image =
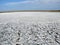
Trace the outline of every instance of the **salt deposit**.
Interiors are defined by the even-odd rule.
[[[13,13],[0,13],[0,45],[60,45],[60,12],[15,12]]]

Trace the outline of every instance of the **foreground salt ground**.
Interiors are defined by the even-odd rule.
[[[41,12],[37,13],[33,13],[35,12],[31,13],[32,12],[27,13],[26,12],[24,13],[18,13],[20,14],[16,13],[6,13],[0,14],[0,45],[60,45],[60,15],[59,17],[60,13],[49,13],[47,14],[46,12],[44,17],[43,15],[45,14],[40,13]],[[37,16],[35,16],[35,15],[39,15]],[[30,14],[29,16],[27,15]],[[33,17],[32,15],[33,15],[34,15]],[[40,16],[41,14],[42,16]],[[22,15],[24,16],[21,16]]]

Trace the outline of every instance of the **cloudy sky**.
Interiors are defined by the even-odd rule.
[[[60,0],[0,0],[0,11],[11,10],[60,10]]]

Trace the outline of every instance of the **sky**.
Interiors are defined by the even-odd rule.
[[[60,0],[0,0],[0,11],[13,10],[60,10]]]

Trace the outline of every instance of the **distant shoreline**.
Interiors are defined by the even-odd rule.
[[[60,12],[60,10],[14,10],[12,11],[0,11],[0,13],[4,13],[13,12]]]

